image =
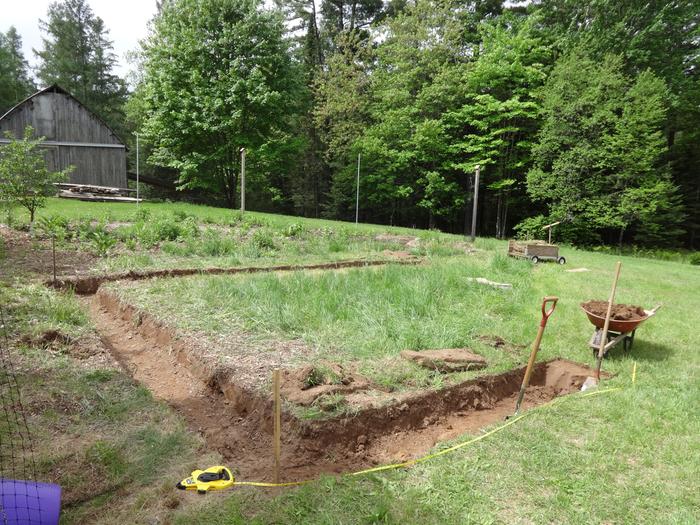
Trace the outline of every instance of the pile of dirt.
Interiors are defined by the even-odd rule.
[[[20,342],[31,347],[46,348],[54,345],[52,344],[64,345],[71,344],[74,340],[69,336],[57,330],[51,329],[46,331],[36,336],[32,336],[26,333],[20,340]]]
[[[476,338],[486,345],[496,349],[503,350],[510,353],[515,354],[526,348],[526,345],[519,344],[513,343],[504,339],[497,335],[481,335]]]
[[[375,236],[376,241],[393,243],[403,245],[410,248],[416,248],[420,246],[420,240],[417,236],[403,235],[399,235],[386,233],[382,233]]]
[[[620,304],[614,304],[612,308],[611,319],[613,320],[628,321],[644,319],[647,315],[642,307],[634,305]],[[607,301],[597,301],[593,300],[580,304],[584,309],[589,312],[600,317],[605,317],[607,313],[608,303]]]
[[[337,363],[322,363],[316,366],[307,366],[296,369],[282,371],[280,389],[282,397],[286,400],[304,406],[309,406],[322,396],[332,394],[346,394],[368,389],[373,386],[369,380]]]
[[[438,350],[412,351],[406,350],[401,352],[401,357],[407,360],[417,363],[419,366],[444,373],[481,369],[487,367],[487,361],[481,356],[472,352],[468,349],[440,349]]]

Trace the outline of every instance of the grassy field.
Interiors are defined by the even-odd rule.
[[[587,399],[576,395],[557,405],[540,409],[488,439],[409,469],[353,478],[325,478],[303,487],[273,493],[247,488],[201,498],[183,498],[170,487],[196,465],[216,461],[196,434],[184,428],[179,416],[125,376],[107,356],[94,351],[89,359],[76,358],[76,343],[41,346],[31,341],[54,327],[88,348],[95,335],[80,300],[32,284],[39,276],[4,272],[0,292],[9,317],[23,396],[36,446],[40,476],[70,487],[71,503],[65,507],[64,523],[444,523],[697,523],[700,519],[699,467],[700,463],[700,362],[695,326],[700,323],[700,268],[685,264],[624,256],[618,300],[648,307],[664,302],[658,316],[641,327],[631,355],[614,354],[603,365],[617,375],[606,383],[623,389]],[[513,367],[527,352],[514,357],[500,356],[474,339],[480,334],[495,334],[517,343],[529,344],[537,328],[539,302],[544,295],[557,295],[562,299],[547,329],[540,360],[558,355],[589,364],[593,361],[586,344],[592,328],[577,306],[581,300],[607,297],[616,256],[565,248],[568,266],[531,265],[504,257],[505,243],[478,239],[479,254],[459,255],[456,236],[408,230],[422,240],[416,253],[427,258],[425,266],[354,270],[345,272],[174,279],[123,287],[120,293],[176,322],[183,329],[217,335],[233,325],[270,338],[299,338],[337,360],[364,362],[364,371],[400,388],[407,380],[440,387],[434,378],[402,373],[395,354],[405,348],[471,346],[493,361],[487,372]],[[344,252],[319,251],[312,256],[322,260],[330,253],[368,254],[390,244],[373,237],[391,229],[248,213],[233,217],[235,229],[245,220],[253,231],[264,229],[278,244],[275,250],[263,250],[271,264],[295,260],[298,245],[316,238],[321,227],[341,246],[360,240],[364,247]],[[120,229],[161,217],[180,219],[172,211],[181,209],[201,227],[231,220],[232,211],[185,205],[146,205],[152,215],[145,221],[126,207],[54,200],[42,214],[65,217],[76,224],[83,218],[125,223]],[[124,267],[115,259],[150,256],[155,263],[171,256],[162,250],[165,242],[186,246],[187,239],[177,239],[144,247],[139,239],[134,254],[110,250],[91,264],[95,267]],[[515,285],[512,291],[495,290],[465,281],[478,276]],[[192,252],[167,262],[190,267],[207,258]],[[238,251],[250,238],[220,229]],[[66,249],[81,250],[92,241],[66,236]],[[7,246],[0,258],[11,262],[13,246]],[[631,386],[630,372],[637,362],[637,382]],[[590,272],[566,273],[573,267],[586,267]],[[112,232],[121,250],[127,242]]]

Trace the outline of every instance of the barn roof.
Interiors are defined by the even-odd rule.
[[[29,101],[38,96],[45,93],[56,93],[66,95],[72,99],[97,119],[99,123],[108,129],[112,134],[122,145],[126,146],[125,142],[120,137],[107,123],[84,104],[69,92],[57,84],[52,85],[40,90],[21,101],[7,111],[0,117],[0,121],[11,115],[15,111]]]

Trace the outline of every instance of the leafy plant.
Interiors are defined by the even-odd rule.
[[[69,167],[63,171],[53,172],[48,169],[43,151],[39,148],[44,138],[33,139],[34,129],[30,126],[26,126],[22,139],[16,139],[10,131],[6,132],[5,136],[11,142],[0,146],[0,200],[5,200],[27,209],[30,215],[30,226],[34,223],[36,210],[45,206],[46,197],[55,193],[54,183],[64,181],[73,168]]]
[[[90,242],[96,254],[101,257],[108,255],[109,251],[116,245],[117,241],[109,232],[102,228],[99,228],[92,232],[90,239]]]

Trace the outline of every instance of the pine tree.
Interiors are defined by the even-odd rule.
[[[12,25],[6,33],[0,33],[0,114],[4,113],[7,109],[33,92],[35,87],[29,73],[29,67],[21,49],[21,38]]]
[[[47,86],[56,83],[70,92],[119,132],[123,125],[123,107],[126,97],[126,86],[124,81],[112,72],[117,61],[103,21],[93,13],[86,0],[65,0],[52,3],[49,7],[46,20],[40,20],[40,27],[46,36],[43,40],[43,50],[34,52],[41,61],[36,74],[43,85]]]

